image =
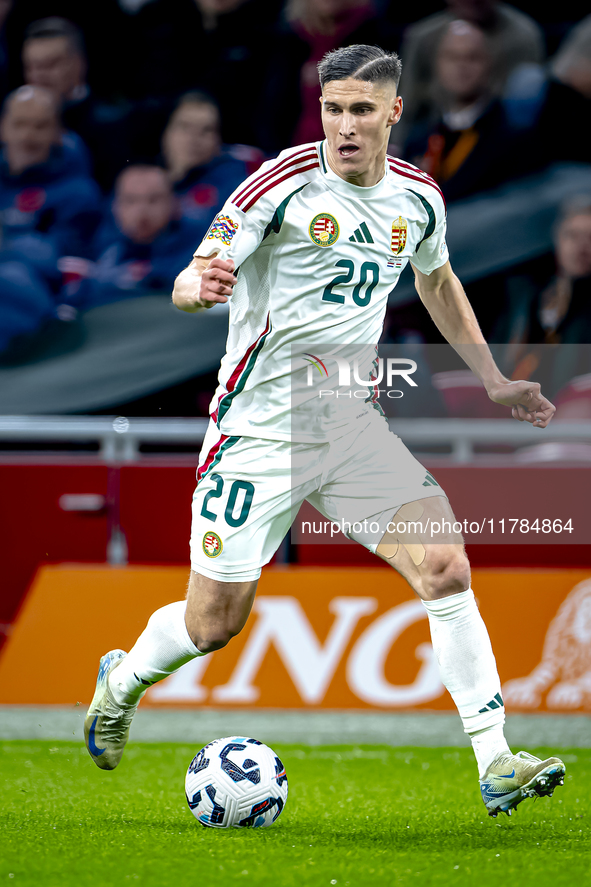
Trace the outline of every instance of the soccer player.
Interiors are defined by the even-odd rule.
[[[245,181],[228,200],[188,266],[175,281],[173,304],[192,313],[230,301],[230,331],[199,464],[193,507],[190,577],[187,598],[156,611],[130,652],[112,650],[101,659],[96,691],[85,721],[85,737],[90,754],[99,767],[112,770],[120,761],[137,704],[147,688],[194,658],[222,648],[245,626],[263,564],[268,563],[288,530],[298,505],[306,498],[331,520],[376,521],[385,533],[375,541],[350,533],[404,576],[425,605],[442,681],[454,700],[476,754],[483,800],[490,814],[509,813],[526,797],[549,795],[564,778],[565,766],[557,757],[542,761],[524,752],[512,754],[503,735],[504,713],[500,683],[489,638],[470,586],[470,570],[461,539],[428,542],[427,520],[456,520],[441,487],[425,483],[426,471],[390,429],[371,398],[355,402],[354,416],[333,399],[314,412],[303,402],[305,421],[293,423],[292,395],[293,367],[291,352],[299,343],[330,342],[335,352],[379,340],[389,294],[406,262],[412,262],[418,293],[438,328],[480,378],[492,400],[510,407],[515,418],[545,428],[555,411],[536,382],[508,381],[496,367],[464,292],[450,266],[445,239],[445,205],[435,181],[414,167],[386,155],[390,131],[402,114],[402,99],[396,95],[401,66],[398,56],[373,46],[357,45],[330,52],[319,65],[324,141],[286,150]],[[406,520],[422,523],[410,533]],[[396,535],[385,529],[394,517]]]

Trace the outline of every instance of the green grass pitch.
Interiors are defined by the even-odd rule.
[[[590,824],[591,810],[591,749],[574,749],[565,755],[568,777],[552,798],[523,802],[511,819],[486,817],[479,793],[471,750],[340,746],[334,747],[276,746],[289,777],[289,796],[285,810],[273,828],[250,830],[203,829],[189,812],[184,796],[184,775],[196,747],[179,744],[130,744],[119,768],[111,773],[97,770],[81,743],[49,741],[0,741],[1,808],[0,883],[44,887],[117,887],[136,884],[147,887],[205,887],[212,885],[266,885],[270,887],[418,885],[472,885],[479,887],[514,885],[582,887],[591,884]],[[545,757],[552,750],[540,748],[537,753]]]

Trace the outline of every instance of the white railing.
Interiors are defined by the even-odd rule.
[[[145,443],[188,444],[199,445],[202,441],[208,425],[208,419],[202,418],[187,419],[183,418],[171,419],[133,418],[97,416],[0,416],[0,441],[35,442],[82,442],[99,443],[99,457],[106,462],[132,462],[141,457],[139,446]]]
[[[452,449],[448,457],[453,463],[464,464],[474,460],[476,446],[489,447],[507,445],[517,449],[541,444],[548,445],[553,443],[566,444],[582,443],[591,445],[591,421],[572,422],[555,420],[545,429],[537,428],[528,423],[510,419],[390,419],[390,426],[412,450],[414,445],[419,445],[427,454],[429,446],[447,445]]]
[[[142,458],[140,448],[141,444],[198,445],[202,442],[209,421],[204,418],[135,418],[95,416],[0,416],[0,441],[22,443],[63,442],[66,453],[70,442],[98,443],[100,459],[108,463],[132,462]],[[476,447],[506,445],[516,449],[541,444],[579,444],[588,447],[591,457],[591,421],[572,422],[554,421],[546,430],[513,420],[477,419],[390,419],[390,426],[410,448],[420,447],[422,456],[428,456],[430,451],[436,456],[458,464],[465,464],[474,460]],[[450,451],[446,454],[441,452],[442,445]]]

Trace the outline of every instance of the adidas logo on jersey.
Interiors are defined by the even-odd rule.
[[[358,228],[354,232],[354,234],[349,237],[349,241],[353,242],[366,243],[374,243],[373,239],[366,223],[367,222],[362,222]]]

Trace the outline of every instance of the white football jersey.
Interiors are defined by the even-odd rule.
[[[369,365],[375,356],[375,347],[381,336],[388,297],[408,261],[426,275],[447,262],[445,202],[437,185],[427,174],[404,162],[387,156],[384,177],[373,187],[358,187],[337,176],[327,165],[325,141],[289,149],[267,162],[231,195],[194,255],[234,260],[238,281],[231,296],[227,351],[221,363],[218,388],[209,409],[222,434],[285,440],[317,441],[341,435],[350,419],[358,420],[375,408],[370,399],[347,404],[328,400],[318,410],[316,404],[305,422],[300,421],[296,433],[292,422],[294,353],[317,358],[347,346],[369,346]],[[300,361],[302,378],[311,361]]]

